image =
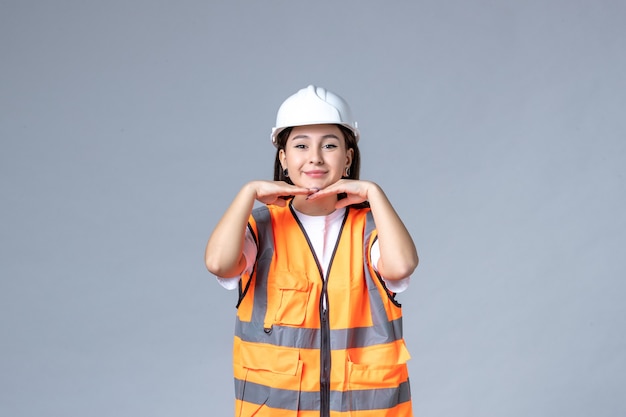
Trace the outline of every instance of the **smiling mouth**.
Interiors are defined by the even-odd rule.
[[[304,173],[307,175],[310,176],[321,176],[326,174],[326,171],[309,171]]]

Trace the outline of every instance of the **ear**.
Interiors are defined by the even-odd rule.
[[[353,158],[354,153],[354,149],[353,148],[349,148],[346,153],[346,168],[348,168],[351,166]]]
[[[279,150],[279,155],[278,155],[282,168],[285,169],[286,167],[286,156],[284,148]]]

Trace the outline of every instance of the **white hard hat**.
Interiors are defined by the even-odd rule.
[[[277,137],[280,132],[286,128],[297,126],[319,124],[337,124],[342,125],[351,130],[354,134],[357,142],[359,138],[359,132],[348,103],[341,97],[323,88],[309,85],[288,98],[283,102],[278,111],[276,121],[276,125],[272,130],[271,138],[274,146],[278,146],[277,141]]]

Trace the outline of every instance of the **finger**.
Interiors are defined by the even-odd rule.
[[[315,199],[331,195],[337,195],[341,193],[346,193],[347,191],[342,188],[338,187],[331,186],[324,189],[317,191],[316,192],[309,195],[310,200],[311,199]]]
[[[316,200],[330,195],[335,196],[336,196],[340,193],[330,192],[323,192],[325,193],[320,192],[316,192],[307,196],[307,200]]]
[[[281,182],[276,182],[280,191],[285,193],[280,195],[298,195],[309,194],[310,192],[308,188],[300,187],[295,185],[289,184],[283,181],[279,181]]]
[[[299,187],[295,187],[295,188],[290,189],[290,194],[295,195],[308,195],[312,193],[310,189],[306,188]]]

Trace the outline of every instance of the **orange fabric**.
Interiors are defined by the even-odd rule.
[[[263,330],[258,325],[256,331],[246,330],[234,338],[234,377],[242,387],[236,401],[236,416],[292,416],[297,417],[320,416],[320,410],[298,410],[299,405],[280,403],[279,399],[271,398],[274,392],[301,393],[292,398],[315,398],[320,391],[320,363],[322,351],[317,340],[303,340],[300,346],[283,346],[278,342],[263,342],[264,332],[269,336],[274,331],[318,330],[322,328],[320,309],[324,281],[304,232],[289,208],[269,206],[273,249],[266,277],[256,269],[251,276],[243,276],[241,284],[245,291],[238,307],[238,321],[247,329],[254,328],[254,320],[262,321]],[[368,242],[364,242],[365,222],[369,209],[349,209],[339,239],[335,255],[327,273],[328,315],[332,346],[347,346],[330,349],[330,384],[331,398],[353,398],[343,393],[392,388],[408,383],[407,362],[410,356],[401,337],[384,343],[370,344],[366,335],[364,346],[350,347],[351,339],[337,340],[337,336],[361,329],[365,332],[379,321],[402,320],[401,308],[389,295],[364,256],[369,257],[369,250],[376,236],[375,230],[371,235]],[[412,416],[410,397],[389,408],[370,410],[349,410],[350,405],[333,403],[329,416],[377,417],[386,416],[403,417]],[[249,224],[257,237],[260,227],[252,216]],[[255,403],[241,399],[257,389]],[[374,284],[368,287],[365,267]],[[264,317],[254,318],[255,312],[264,311]],[[262,300],[266,306],[254,306]],[[259,251],[259,256],[271,256]]]

